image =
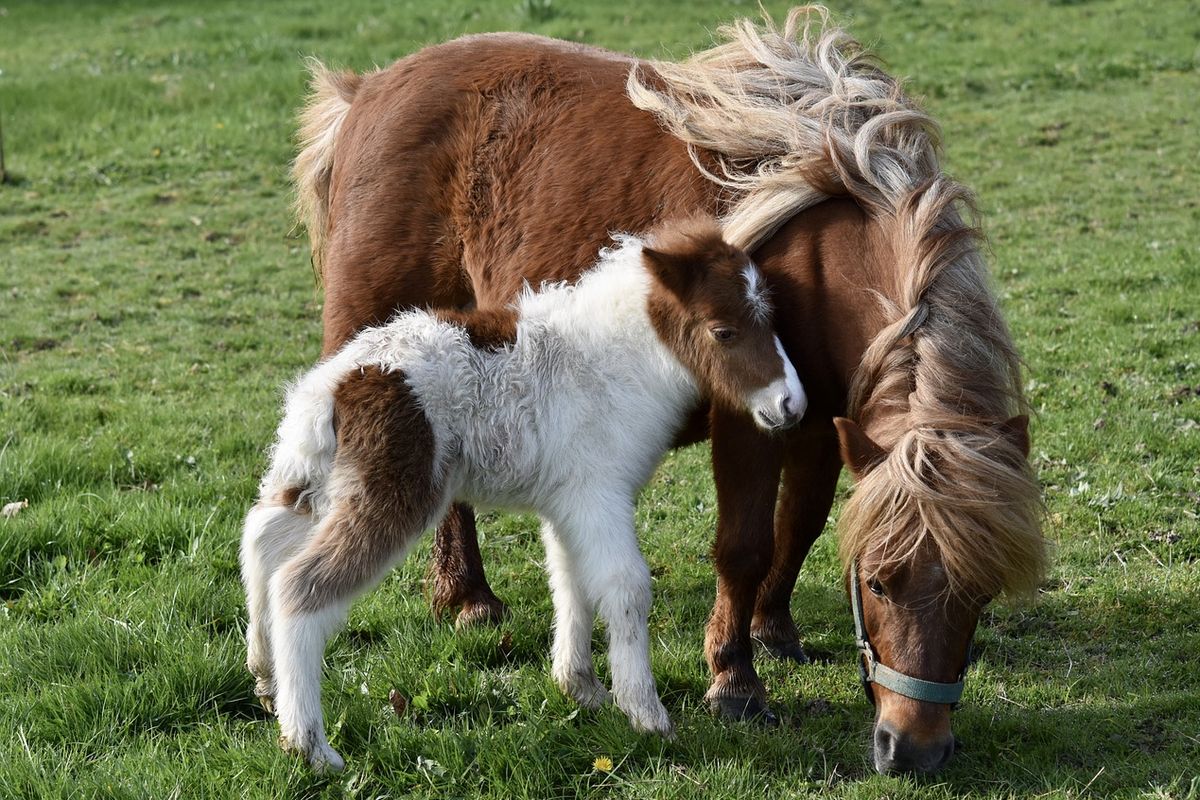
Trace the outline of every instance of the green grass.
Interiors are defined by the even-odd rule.
[[[716,506],[704,447],[673,454],[644,495],[638,518],[655,578],[653,665],[680,736],[670,744],[633,735],[617,711],[580,712],[555,689],[546,672],[549,604],[532,520],[494,515],[483,520],[484,551],[495,587],[516,609],[503,628],[456,633],[427,614],[424,549],[353,610],[348,629],[328,650],[324,700],[333,742],[349,760],[345,774],[322,780],[276,748],[276,726],[259,711],[244,670],[236,542],[278,413],[280,386],[317,355],[320,305],[303,240],[292,230],[286,173],[305,53],[358,69],[385,63],[424,44],[479,30],[524,29],[652,55],[679,56],[704,45],[717,21],[754,13],[753,3],[415,2],[36,2],[0,0],[0,108],[10,181],[0,186],[0,502],[28,499],[29,508],[0,524],[0,766],[0,797],[332,797],[345,796],[634,797],[1200,797],[1200,633],[1200,165],[1200,24],[1196,2],[851,2],[836,7],[943,120],[951,170],[981,194],[997,286],[1028,365],[1029,392],[1036,407],[1033,456],[1044,484],[1057,563],[1037,606],[988,610],[978,638],[981,655],[955,726],[967,746],[935,781],[875,777],[865,755],[870,711],[855,682],[851,626],[830,535],[819,542],[803,573],[793,604],[807,643],[831,660],[801,668],[762,659],[759,665],[784,724],[776,731],[716,721],[701,704],[708,679],[700,641],[714,586],[706,556]],[[394,688],[410,701],[399,719],[387,699]],[[592,767],[602,755],[616,764],[611,774]]]

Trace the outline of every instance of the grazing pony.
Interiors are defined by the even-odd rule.
[[[533,510],[540,514],[555,610],[553,676],[564,692],[590,708],[609,697],[593,671],[590,637],[597,609],[607,625],[614,700],[637,730],[669,735],[673,730],[650,671],[647,623],[651,577],[636,543],[633,514],[635,498],[703,395],[747,413],[766,431],[782,430],[799,420],[806,406],[805,394],[771,327],[771,312],[757,268],[743,252],[726,244],[712,220],[690,222],[656,236],[651,247],[624,235],[574,287],[558,284],[523,293],[513,308],[459,313],[408,311],[382,326],[365,330],[293,385],[258,502],[246,517],[241,556],[249,609],[248,662],[260,695],[275,707],[287,745],[300,751],[316,769],[344,766],[324,736],[319,689],[322,656],[328,636],[341,624],[354,597],[377,584],[422,532],[442,518],[453,500]]]
[[[314,67],[313,94],[302,119],[302,148],[294,167],[301,214],[325,288],[324,347],[332,353],[364,325],[378,324],[398,306],[503,308],[527,281],[573,280],[586,268],[611,229],[646,231],[662,220],[703,211],[723,218],[726,238],[754,255],[772,295],[780,339],[810,391],[810,412],[786,437],[766,437],[745,415],[721,406],[683,430],[681,443],[710,433],[719,518],[713,552],[718,592],[704,641],[713,681],[706,698],[728,717],[768,716],[765,688],[752,666],[753,641],[797,662],[805,658],[789,606],[798,571],[830,511],[843,456],[860,483],[840,519],[841,553],[848,580],[859,589],[862,638],[871,663],[931,684],[958,685],[980,610],[996,594],[1024,595],[1036,588],[1045,567],[1038,487],[1027,464],[1028,439],[1018,355],[989,283],[967,189],[942,172],[936,124],[822,8],[793,9],[782,26],[741,20],[721,30],[722,43],[681,63],[647,62],[592,47],[518,34],[471,36],[423,50],[366,76]],[[935,771],[952,753],[950,688],[918,690],[875,669],[870,694],[876,705],[872,754],[879,771]],[[462,622],[498,617],[503,607],[485,581],[470,507],[453,505],[435,539],[436,606],[459,607]]]

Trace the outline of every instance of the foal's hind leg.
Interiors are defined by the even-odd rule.
[[[595,617],[595,607],[587,598],[571,554],[549,522],[543,521],[542,531],[547,557],[547,567],[555,614],[555,619],[552,649],[552,675],[562,691],[586,708],[596,708],[609,700],[609,693],[596,677],[591,650],[591,638]]]
[[[353,598],[374,587],[434,518],[430,513],[398,520],[394,511],[371,496],[356,495],[339,502],[310,543],[275,574],[270,583],[270,601],[277,686],[276,705],[284,746],[300,751],[315,770],[340,770],[345,763],[325,738],[320,698],[320,683],[323,653],[328,639],[343,624]]]
[[[271,712],[275,691],[274,669],[270,637],[268,586],[271,577],[283,563],[298,551],[311,532],[313,525],[310,514],[296,512],[281,499],[277,501],[261,501],[252,508],[246,517],[240,555],[243,581],[247,595],[248,623],[246,632],[247,652],[247,667],[256,680],[255,691],[265,709]]]

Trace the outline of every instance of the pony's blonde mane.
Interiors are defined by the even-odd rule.
[[[895,285],[879,296],[889,322],[870,343],[853,377],[848,406],[851,417],[874,415],[885,421],[886,460],[864,477],[841,515],[840,550],[844,563],[870,552],[884,565],[903,560],[928,538],[937,546],[953,588],[980,594],[1028,594],[1039,584],[1047,560],[1040,528],[1040,492],[1016,440],[1003,434],[1003,421],[1024,410],[1019,358],[990,288],[977,230],[963,219],[974,212],[969,191],[941,172],[938,127],[852,37],[831,23],[824,7],[793,8],[781,29],[767,17],[763,26],[744,19],[718,30],[725,42],[679,63],[658,62],[631,71],[626,88],[633,104],[656,115],[665,128],[690,146],[696,167],[732,191],[733,201],[724,219],[727,240],[751,251],[796,213],[834,194],[850,195],[889,233],[895,259]],[[706,158],[715,159],[716,171],[706,167]]]

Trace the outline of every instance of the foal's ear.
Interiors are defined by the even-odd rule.
[[[841,457],[856,479],[861,478],[886,458],[888,452],[870,438],[855,422],[847,418],[837,417],[833,421],[838,433]]]
[[[998,428],[1001,434],[1019,448],[1024,458],[1028,458],[1030,452],[1029,419],[1028,415],[1022,414],[1013,417],[1000,424]]]
[[[670,291],[681,299],[685,298],[692,283],[694,265],[692,259],[679,254],[644,246],[642,251],[645,265],[652,275]]]

